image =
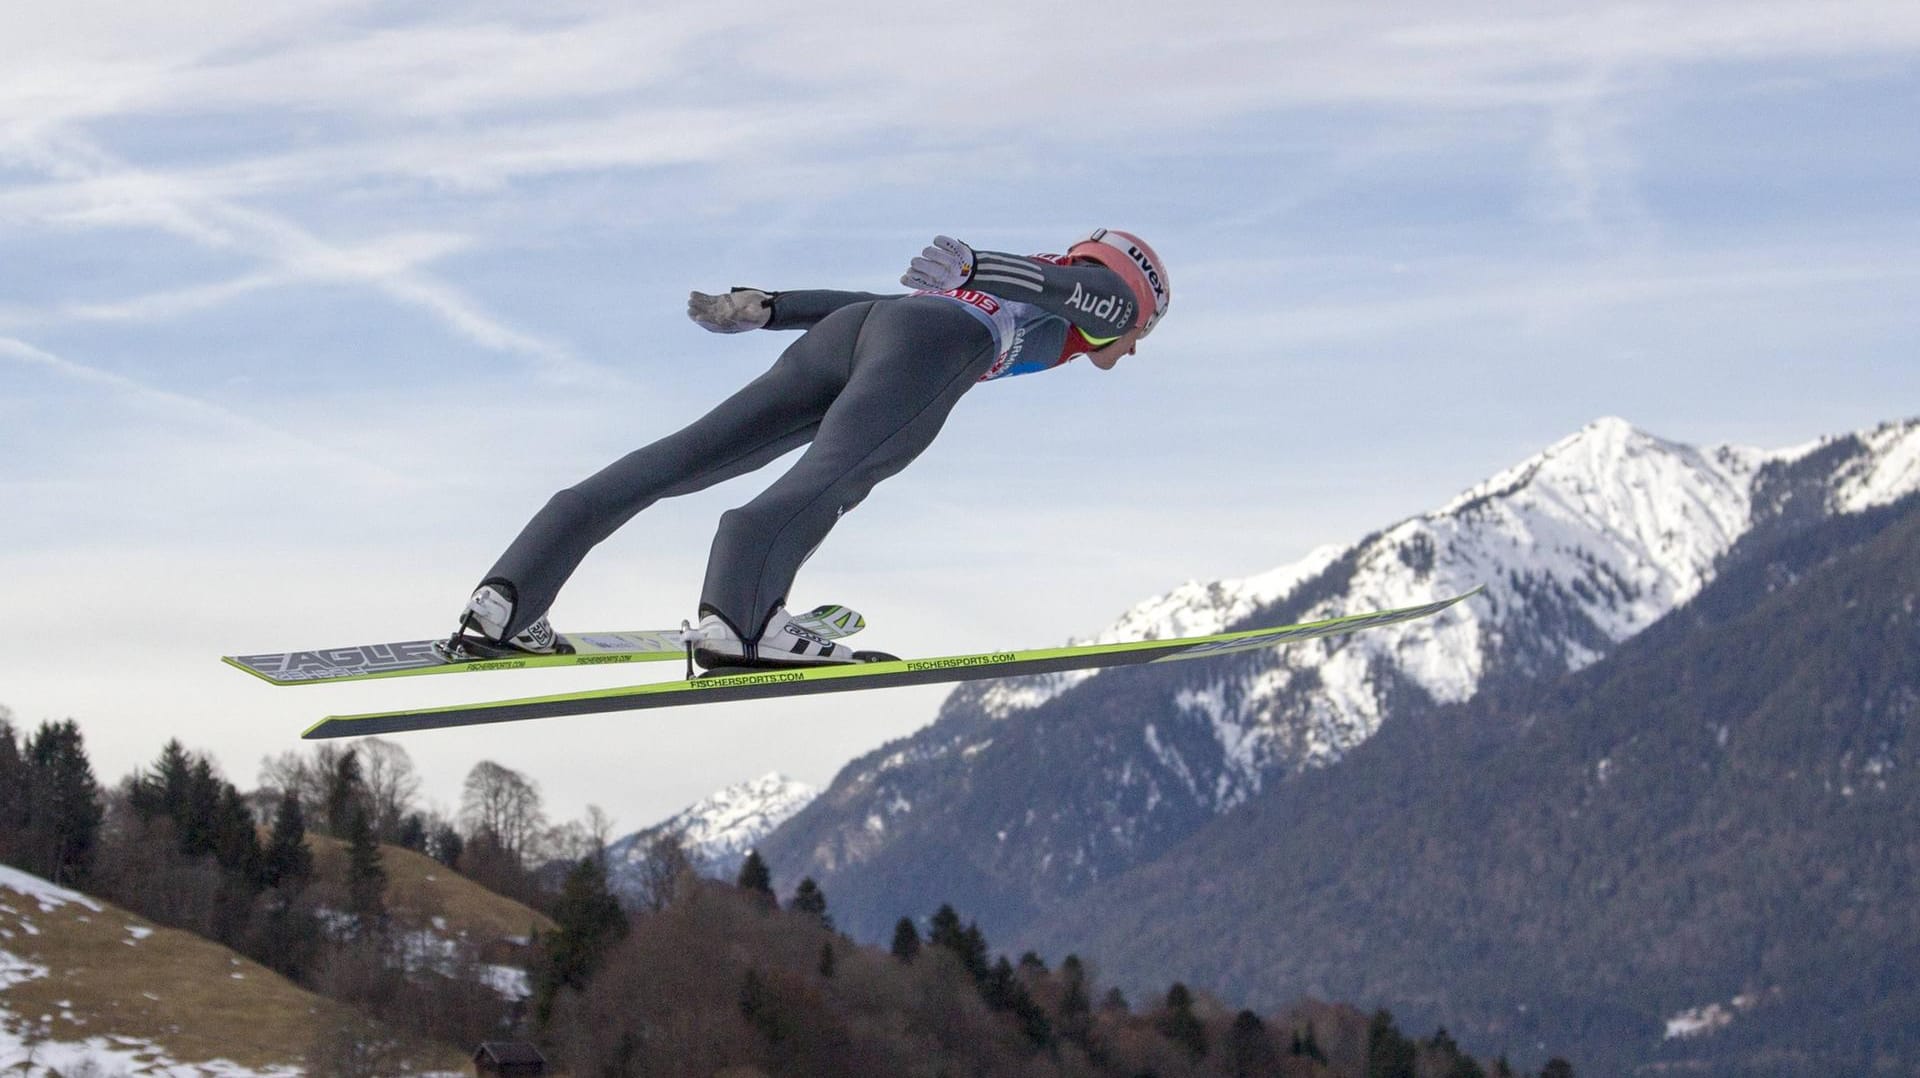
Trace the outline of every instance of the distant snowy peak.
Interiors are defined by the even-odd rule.
[[[1854,511],[1920,489],[1920,421],[1890,424],[1866,433],[1781,451],[1732,446],[1702,449],[1652,436],[1622,419],[1607,416],[1464,492],[1435,511],[1404,520],[1353,548],[1325,547],[1298,562],[1249,579],[1187,584],[1138,605],[1094,638],[1101,641],[1219,632],[1283,601],[1305,583],[1338,571],[1342,579],[1319,579],[1313,606],[1287,610],[1287,617],[1307,620],[1432,601],[1486,584],[1488,594],[1441,616],[1342,639],[1307,643],[1249,660],[1260,672],[1182,695],[1180,707],[1206,716],[1245,781],[1257,785],[1257,773],[1286,758],[1298,763],[1334,758],[1370,735],[1384,715],[1383,664],[1439,701],[1465,700],[1495,669],[1530,675],[1583,667],[1698,593],[1711,579],[1720,560],[1754,524],[1756,479],[1768,465],[1791,463],[1838,441],[1849,452],[1836,473],[1819,478],[1828,511]],[[996,721],[1051,700],[1093,676],[1085,673],[1006,681],[954,694],[943,714],[976,707]],[[1306,710],[1294,688],[1312,683]]]
[[[1109,643],[1136,640],[1170,639],[1220,633],[1258,609],[1286,597],[1301,583],[1321,573],[1349,548],[1336,545],[1318,547],[1301,560],[1252,577],[1206,583],[1190,581],[1165,594],[1139,603],[1091,639],[1075,639],[1072,643]]]
[[[609,847],[609,863],[617,886],[645,859],[654,839],[665,833],[676,833],[698,867],[708,875],[729,876],[762,838],[818,797],[819,789],[774,771],[751,781],[728,786],[658,824],[618,840]]]
[[[1707,582],[1718,559],[1742,536],[1750,523],[1753,476],[1770,455],[1758,450],[1730,447],[1709,452],[1649,435],[1616,418],[1603,419],[1469,491],[1419,522],[1449,541],[1459,581],[1499,584],[1498,576],[1562,580],[1611,642],[1618,642],[1692,596]]]

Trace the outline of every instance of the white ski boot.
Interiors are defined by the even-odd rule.
[[[512,617],[514,601],[509,596],[512,590],[504,585],[484,584],[473,593],[460,616],[459,628],[440,648],[451,658],[499,657],[516,653],[538,655],[569,654],[575,650],[554,632],[546,615],[507,639],[501,639]]]
[[[694,634],[692,659],[703,668],[793,668],[858,662],[863,660],[844,645],[837,643],[792,617],[783,606],[775,609],[758,639],[746,642],[725,619],[714,613],[705,614]]]

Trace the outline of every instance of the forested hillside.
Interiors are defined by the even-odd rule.
[[[1424,1023],[1442,1015],[1468,1045],[1523,1056],[1540,1043],[1612,1073],[1667,1064],[1753,1074],[1908,1073],[1920,1066],[1920,1000],[1910,972],[1920,967],[1920,782],[1911,731],[1920,711],[1920,501],[1772,535],[1742,551],[1699,597],[1588,670],[1527,691],[1401,715],[1338,766],[1305,775],[1230,813],[1162,862],[1134,872],[1030,936],[1042,946],[1082,948],[1124,984],[1176,973],[1246,1001],[1277,1001],[1304,992],[1390,1005]]]

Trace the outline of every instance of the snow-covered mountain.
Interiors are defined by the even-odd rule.
[[[608,848],[609,883],[617,893],[636,893],[640,869],[655,838],[666,833],[676,833],[701,873],[729,878],[737,871],[747,852],[772,830],[790,818],[818,795],[817,788],[775,772],[726,787],[663,821],[613,842]]]
[[[1147,859],[1278,778],[1334,761],[1372,734],[1395,708],[1463,700],[1504,679],[1550,676],[1588,665],[1701,590],[1736,543],[1759,528],[1885,503],[1920,487],[1920,419],[1778,451],[1728,446],[1705,450],[1667,441],[1607,417],[1426,513],[1248,580],[1188,584],[1135,606],[1095,639],[1159,637],[1288,623],[1430,601],[1486,584],[1485,594],[1433,618],[1360,634],[1166,668],[966,685],[948,697],[933,725],[848,765],[822,797],[762,845],[780,874],[811,874],[830,891],[843,926],[878,931],[930,899],[971,901],[985,920],[1018,921],[1022,913]]]

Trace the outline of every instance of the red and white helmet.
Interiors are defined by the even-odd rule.
[[[1084,258],[1106,267],[1121,275],[1138,300],[1134,339],[1144,338],[1164,315],[1170,302],[1170,280],[1163,262],[1150,246],[1134,234],[1118,230],[1098,229],[1067,251],[1069,258]]]

